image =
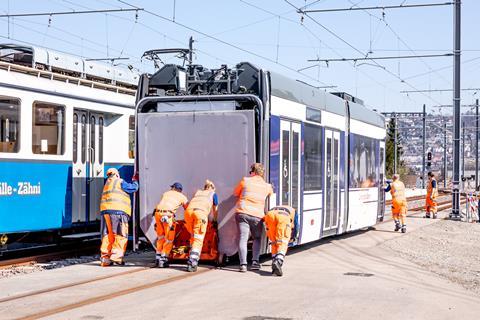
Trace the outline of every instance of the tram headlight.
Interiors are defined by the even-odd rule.
[[[182,69],[178,68],[177,81],[178,81],[177,86],[178,90],[181,91],[186,91],[187,89],[187,80],[186,71]]]

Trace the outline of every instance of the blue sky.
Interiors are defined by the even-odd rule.
[[[250,61],[264,68],[277,71],[290,77],[303,80],[317,86],[334,85],[339,87],[330,90],[348,92],[364,100],[369,107],[385,111],[419,111],[424,103],[432,110],[439,110],[431,106],[452,103],[452,92],[401,94],[402,90],[427,89],[447,89],[452,87],[452,57],[379,61],[382,67],[374,66],[372,60],[365,63],[330,62],[329,66],[307,62],[308,59],[349,58],[361,57],[360,53],[351,48],[348,43],[366,55],[369,50],[372,57],[422,54],[441,54],[451,52],[453,44],[453,6],[427,8],[384,10],[385,17],[380,10],[331,13],[312,13],[301,22],[301,17],[292,6],[283,0],[206,0],[202,1],[184,0],[125,0],[126,4],[116,0],[1,0],[0,7],[2,13],[48,12],[78,10],[132,8],[128,5],[144,8],[150,12],[138,12],[137,20],[134,12],[59,16],[47,17],[0,18],[0,42],[22,41],[92,58],[115,57],[121,56],[131,58],[126,62],[144,71],[152,70],[151,62],[139,60],[143,52],[153,48],[186,47],[190,36],[195,37],[196,62],[211,68],[225,63],[233,65],[241,61]],[[464,0],[462,7],[462,88],[480,88],[480,57],[479,24],[480,1]],[[424,3],[434,1],[372,0],[288,0],[296,7],[312,4],[307,9],[341,8],[354,6],[370,6]],[[473,91],[463,91],[462,104],[471,104],[480,94]],[[203,32],[220,40],[224,43],[193,31],[185,27]],[[311,66],[300,73],[295,70]],[[176,58],[170,57],[168,62],[174,62]],[[328,32],[320,24],[332,31]]]

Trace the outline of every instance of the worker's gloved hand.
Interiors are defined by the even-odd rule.
[[[132,181],[138,181],[139,175],[137,171],[133,176],[132,179]]]

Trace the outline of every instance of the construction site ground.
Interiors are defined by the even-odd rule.
[[[393,231],[393,223],[388,221],[366,230],[324,240],[292,249],[287,257],[283,277],[271,276],[269,259],[263,260],[263,270],[256,272],[238,273],[236,264],[217,270],[210,266],[202,266],[196,274],[186,273],[182,264],[175,264],[169,269],[151,268],[154,258],[152,253],[131,254],[127,258],[128,266],[101,268],[97,261],[0,279],[0,319],[202,319],[441,319],[477,319],[480,312],[479,278],[480,272],[480,225],[440,220],[422,219],[423,213],[419,212],[408,218],[408,230],[406,234]],[[440,213],[441,219],[447,213]]]

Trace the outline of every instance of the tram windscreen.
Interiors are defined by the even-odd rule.
[[[228,255],[236,254],[238,244],[238,233],[234,217],[235,199],[232,194],[234,188],[241,178],[248,174],[249,165],[255,161],[255,147],[254,112],[250,110],[238,111],[168,112],[139,113],[137,122],[138,168],[140,176],[140,226],[151,243],[155,245],[156,237],[152,213],[163,192],[167,191],[172,183],[177,181],[183,184],[185,195],[190,199],[196,190],[202,188],[206,178],[215,182],[219,199],[219,251]],[[176,218],[183,219],[183,210],[180,208]]]
[[[231,100],[225,101],[213,101],[215,102],[207,101],[193,101],[188,103],[182,102],[161,102],[157,103],[157,112],[172,112],[195,111],[233,111],[237,109],[238,105],[237,101]]]

